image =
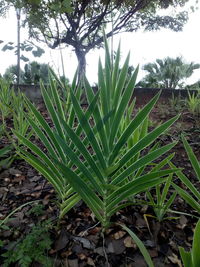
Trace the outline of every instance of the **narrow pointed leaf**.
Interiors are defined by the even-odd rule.
[[[94,213],[97,218],[101,221],[102,221],[101,213],[103,210],[103,203],[96,194],[93,190],[91,190],[89,186],[77,175],[73,171],[63,164],[56,161],[56,162],[58,165],[64,176],[67,177],[67,180],[78,194],[80,195],[83,200],[91,209]]]
[[[118,201],[118,197],[122,195],[126,196],[128,199],[129,194],[135,194],[137,193],[137,189],[144,185],[146,190],[146,188],[149,186],[146,187],[147,184],[155,181],[155,185],[157,183],[157,179],[160,180],[160,184],[161,183],[167,179],[163,179],[163,180],[160,178],[176,171],[178,169],[168,169],[170,170],[165,170],[153,173],[149,173],[142,176],[133,181],[129,182],[123,186],[122,186],[114,192],[108,197],[108,202],[109,204],[112,200],[116,201],[114,200]]]
[[[191,192],[196,199],[200,200],[200,193],[190,180],[184,175],[182,171],[179,171],[176,173],[179,178],[187,187]],[[172,163],[170,161],[170,166],[173,168],[177,167]]]
[[[134,242],[135,242],[143,256],[146,262],[149,267],[154,267],[154,265],[149,254],[147,250],[140,239],[135,235],[133,231],[132,231],[127,227],[125,225],[119,224],[132,238]]]
[[[75,96],[74,96],[72,92],[71,93],[71,97],[74,109],[76,113],[79,120],[79,122],[84,130],[86,135],[96,154],[103,170],[104,168],[105,170],[106,166],[105,160],[103,156],[102,151],[98,143],[94,134],[93,130],[89,124],[88,120],[87,119],[81,109],[77,101]]]
[[[199,266],[200,266],[200,255],[199,251],[200,241],[200,220],[199,220],[196,225],[194,235],[192,247],[192,255],[193,265],[194,267]]]
[[[181,258],[184,264],[184,267],[190,267],[194,266],[192,264],[192,259],[191,252],[189,252],[185,251],[185,249],[181,247],[179,247],[179,251],[181,256]]]
[[[93,175],[84,164],[84,161],[82,164],[82,162],[79,158],[81,154],[80,153],[79,157],[75,154],[71,148],[62,140],[59,135],[57,135],[57,139],[60,144],[64,150],[65,152],[73,163],[85,176],[88,180],[93,186],[97,191],[98,193],[103,194],[102,189],[100,185],[96,180],[96,177],[94,177],[94,173]],[[95,166],[95,163],[90,156],[90,159]]]
[[[118,131],[119,126],[119,122],[121,119],[130,100],[131,96],[133,93],[133,91],[136,79],[137,78],[138,68],[137,68],[132,77],[124,92],[114,118],[113,121],[111,129],[109,144],[109,147],[112,148],[113,148],[113,143],[116,135]]]
[[[128,126],[124,132],[119,139],[113,150],[112,155],[111,153],[111,158],[109,159],[109,163],[112,163],[116,156],[119,152],[120,150],[134,131],[138,128],[148,115],[154,106],[158,99],[160,95],[160,93],[158,93],[143,109],[139,112]]]
[[[189,205],[199,213],[200,213],[200,204],[189,194],[184,190],[178,186],[176,184],[172,183],[173,186],[177,192],[188,204]]]
[[[162,124],[162,125],[158,127],[154,130],[148,134],[143,138],[134,146],[125,154],[119,162],[119,165],[122,166],[131,158],[138,152],[150,145],[153,141],[157,139],[158,137],[159,136],[167,129],[178,119],[179,115],[175,117]]]
[[[158,158],[163,154],[170,150],[171,148],[175,146],[176,143],[172,143],[162,147],[150,153],[149,153],[141,158],[137,160],[137,161],[132,164],[119,175],[112,181],[112,184],[116,184],[121,182],[127,177],[132,174],[138,169],[146,165],[147,165]]]
[[[187,141],[184,136],[182,136],[182,140],[187,153],[191,163],[197,176],[197,177],[199,180],[200,182],[200,164],[192,149],[189,145]]]

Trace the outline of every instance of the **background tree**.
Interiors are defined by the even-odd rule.
[[[41,64],[35,61],[29,63],[27,63],[24,68],[24,72],[23,81],[25,84],[39,84],[40,80],[42,80],[44,84],[46,84],[50,81],[48,80],[49,74],[49,69],[51,69],[51,68],[48,64],[42,63],[44,64]]]
[[[149,73],[139,82],[137,86],[141,87],[162,88],[174,89],[178,88],[182,88],[186,86],[185,81],[188,78],[193,74],[194,70],[198,69],[200,68],[200,64],[196,64],[192,62],[190,63],[185,63],[182,58],[183,57],[178,57],[174,59],[169,57],[168,57],[164,59],[156,59],[156,62],[144,65],[143,69]]]
[[[45,53],[44,49],[43,49],[37,45],[29,41],[25,41],[21,43],[20,42],[20,47],[19,47],[21,52],[20,59],[21,60],[24,62],[28,62],[29,61],[29,57],[30,55],[36,57],[40,57]],[[13,51],[16,56],[17,54],[18,45],[13,42],[8,42],[6,43],[2,40],[0,40],[0,45],[2,46],[1,51],[5,52],[8,51]]]
[[[188,0],[121,0],[72,0],[45,0],[4,0],[0,2],[0,7],[4,1],[7,5],[13,4],[16,9],[19,4],[23,7],[23,11],[25,15],[24,24],[29,26],[29,35],[39,41],[45,41],[49,47],[54,48],[58,47],[62,44],[72,46],[77,57],[80,71],[84,73],[86,66],[86,54],[92,49],[96,47],[100,47],[103,41],[102,29],[108,24],[111,25],[105,29],[107,37],[123,32],[131,32],[142,28],[146,30],[157,30],[161,27],[169,28],[175,31],[181,30],[184,24],[188,20],[188,15],[186,11],[176,12],[178,6],[184,6]],[[174,16],[161,16],[156,12],[162,9],[166,9],[169,7],[174,7]]]
[[[42,80],[44,84],[48,84],[48,73],[51,68],[48,64],[42,63],[44,64],[41,64],[35,61],[25,64],[24,69],[25,70],[20,70],[20,80],[22,84],[32,84],[36,85],[39,84],[39,81]],[[11,82],[11,83],[16,84],[17,82],[17,65],[13,65],[9,67],[8,67],[5,72],[3,76],[3,77]]]
[[[186,85],[186,89],[195,90],[197,89],[200,90],[200,80],[198,80],[198,81],[192,84],[188,85]]]
[[[15,8],[17,21],[17,45],[13,45],[15,44],[13,42],[9,42],[3,46],[2,51],[11,50],[15,49],[15,55],[17,55],[17,84],[18,86],[21,82],[20,78],[21,76],[20,69],[21,71],[20,65],[22,60],[26,62],[30,60],[22,54],[21,55],[21,51],[29,52],[32,51],[33,56],[41,56],[44,52],[44,50],[37,46],[35,46],[38,50],[34,50],[34,45],[29,42],[27,42],[21,43],[21,12],[23,5],[23,1],[19,0],[15,1],[8,1],[4,0],[0,2],[0,14],[4,16],[6,12],[9,7],[9,5],[13,4]],[[0,40],[0,44],[4,43],[4,41]]]
[[[14,84],[17,84],[18,70],[18,66],[16,65],[12,65],[10,66],[6,69],[4,74],[3,77],[5,79],[10,82]],[[20,69],[20,81],[24,80],[23,79],[23,77],[24,73],[22,69]]]

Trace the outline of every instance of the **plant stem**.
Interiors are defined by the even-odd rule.
[[[108,267],[109,265],[108,257],[105,246],[105,238],[103,230],[102,232],[103,246],[103,250],[106,261],[106,265],[104,266]]]

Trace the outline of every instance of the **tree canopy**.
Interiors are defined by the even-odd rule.
[[[101,46],[103,41],[103,27],[107,37],[123,32],[129,32],[136,31],[141,28],[145,30],[157,30],[163,27],[178,31],[182,29],[188,18],[188,13],[185,11],[177,11],[179,6],[184,6],[188,0],[100,0],[26,0],[0,0],[0,6],[4,12],[5,6],[14,5],[14,7],[23,9],[25,16],[23,24],[28,26],[30,36],[39,41],[45,41],[49,47],[54,48],[58,47],[62,44],[72,46],[75,52],[81,69],[85,70],[86,62],[85,56],[91,49]],[[162,15],[158,12],[162,9],[166,9],[170,7],[174,8],[173,15]]]
[[[192,62],[191,63],[187,63],[181,58],[183,57],[172,58],[168,57],[163,59],[158,59],[153,63],[149,63],[145,65],[144,65],[143,69],[147,72],[147,74],[143,79],[143,80],[137,85],[141,87],[162,88],[173,89],[182,88],[186,86],[185,79],[189,78],[193,73],[194,71],[195,70],[200,68],[200,64],[196,64]]]

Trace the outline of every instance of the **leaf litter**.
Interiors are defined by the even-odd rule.
[[[71,267],[82,266],[106,266],[105,251],[108,257],[109,266],[146,266],[145,262],[133,240],[123,231],[116,226],[112,226],[107,232],[105,236],[105,242],[103,242],[100,225],[97,224],[93,215],[83,202],[81,202],[64,217],[60,223],[60,227],[55,227],[49,231],[52,242],[51,248],[48,252],[48,256],[53,260],[55,266],[67,266]],[[0,248],[0,263],[2,258],[3,259],[1,255],[13,245],[23,239],[31,230],[31,228],[39,222],[44,222],[49,219],[55,225],[58,214],[54,192],[53,188],[35,170],[22,160],[16,159],[10,168],[1,170],[0,177],[0,199],[1,203],[0,210],[0,219],[2,220],[12,211],[24,203],[34,200],[39,200],[40,205],[31,205],[23,208],[12,216],[5,227],[0,229],[0,238],[3,242],[3,247]],[[188,249],[190,249],[192,241],[194,226],[196,222],[195,218],[183,215],[180,215],[178,219],[159,222],[154,218],[148,218],[148,225],[143,214],[149,214],[154,215],[153,208],[146,206],[133,206],[124,209],[116,214],[113,219],[114,222],[125,223],[130,229],[134,231],[143,242],[148,250],[154,262],[155,266],[182,266],[178,250],[178,246],[183,246]],[[183,167],[188,166],[184,171],[195,184],[196,181],[182,144],[179,143],[172,149],[177,152],[173,161],[178,166]],[[199,140],[199,133],[194,131],[190,121],[185,118],[180,118],[182,125],[190,135],[191,144],[196,144]],[[173,205],[173,210],[191,214],[191,210],[181,198],[177,196]],[[160,141],[166,143],[179,136],[179,131],[175,125],[170,136],[161,136]],[[160,117],[158,113],[154,112],[153,119],[159,121]],[[31,266],[43,266],[34,261]],[[197,148],[193,145],[194,151],[198,152]],[[19,266],[17,262],[11,266]],[[200,187],[198,183],[196,187]],[[166,119],[166,116],[161,118]]]

